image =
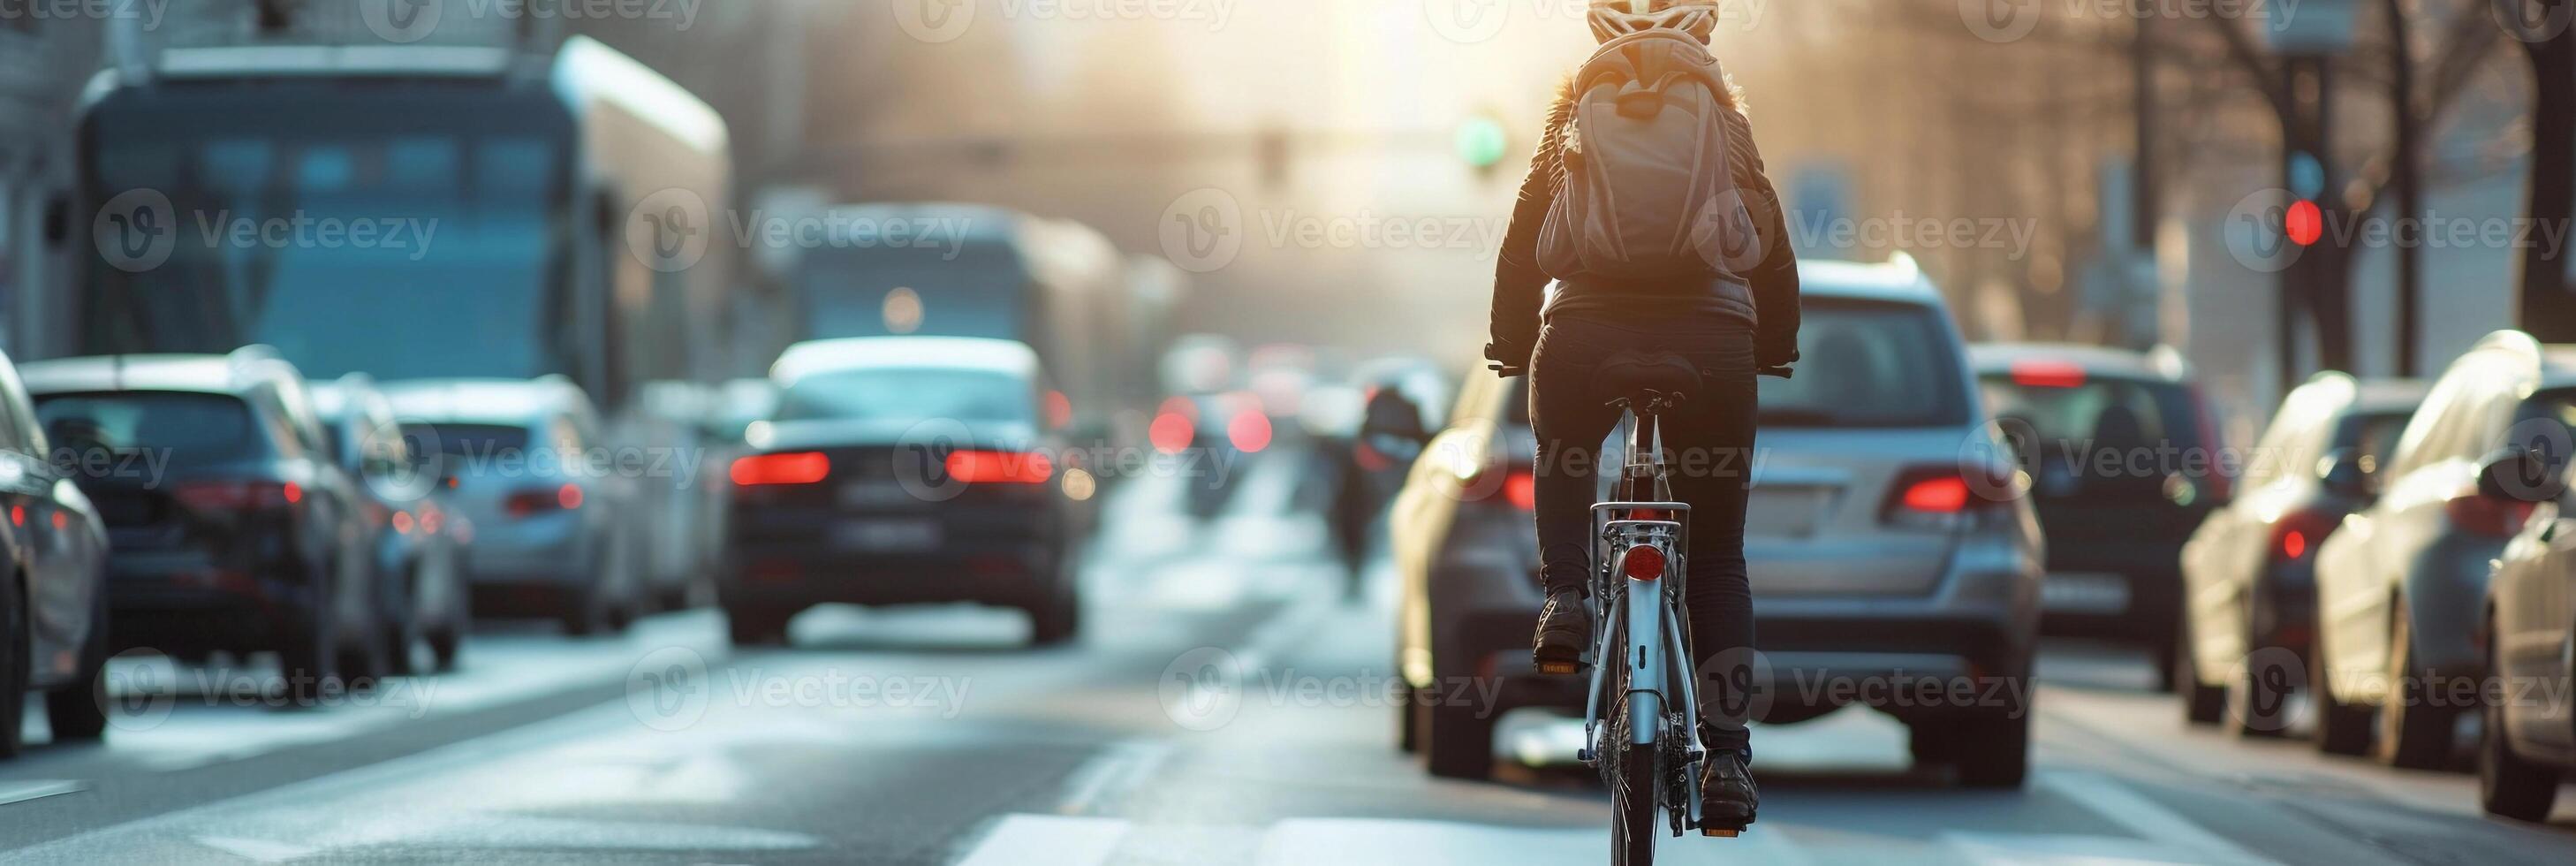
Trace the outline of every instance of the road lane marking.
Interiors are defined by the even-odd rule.
[[[1265,831],[1256,862],[1260,866],[1299,866],[1323,862],[1343,866],[1449,864],[1476,866],[1498,863],[1578,863],[1606,861],[1610,845],[1608,826],[1582,829],[1537,829],[1436,821],[1330,818],[1309,818],[1278,821]],[[1783,832],[1756,828],[1733,840],[1658,834],[1658,862],[1676,864],[1713,863],[1754,863],[1793,866],[1815,862],[1809,853]]]
[[[262,863],[282,863],[304,858],[321,850],[312,846],[258,839],[220,836],[198,836],[193,840],[196,844],[249,860]]]
[[[1013,814],[1005,817],[967,856],[957,861],[957,866],[1018,866],[1022,864],[1045,863],[1057,866],[1095,866],[1107,862],[1134,825],[1125,819],[1052,815]]]
[[[1173,746],[1168,742],[1138,738],[1114,744],[1078,767],[1070,776],[1069,790],[1058,810],[1064,815],[1080,815],[1090,811],[1106,797],[1125,792],[1151,778],[1173,751]]]
[[[85,789],[85,783],[75,780],[51,780],[40,779],[0,783],[0,806],[8,805],[77,792]]]
[[[2210,831],[2108,776],[2085,771],[2046,771],[2039,774],[2040,786],[2081,806],[2145,839],[2194,856],[2193,862],[2213,864],[2276,864]]]

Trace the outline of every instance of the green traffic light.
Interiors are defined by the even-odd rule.
[[[1490,169],[1499,164],[1505,156],[1509,145],[1505,130],[1499,122],[1489,117],[1478,116],[1468,119],[1460,125],[1455,136],[1455,145],[1460,158],[1476,169]]]

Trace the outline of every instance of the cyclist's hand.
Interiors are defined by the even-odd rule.
[[[1768,376],[1783,379],[1793,379],[1795,370],[1786,365],[1760,367],[1757,371],[1757,376]]]
[[[1505,378],[1509,378],[1526,375],[1529,361],[1529,352],[1507,342],[1498,341],[1485,344],[1484,355],[1489,362],[1488,369]]]

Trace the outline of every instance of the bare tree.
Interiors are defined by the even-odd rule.
[[[2533,74],[2533,98],[2525,231],[2538,235],[2544,226],[2562,234],[2576,214],[2576,135],[2576,25],[2576,0],[2495,0],[2501,26],[2521,40]],[[2567,252],[2562,244],[2539,242],[2536,236],[2523,245],[2519,266],[2518,314],[2521,326],[2545,342],[2576,342],[2576,306],[2567,286]]]

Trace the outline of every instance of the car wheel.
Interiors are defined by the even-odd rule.
[[[2256,650],[2260,643],[2250,624],[2259,621],[2252,614],[2249,603],[2247,632],[2241,645],[2247,649],[2245,661],[2229,672],[2225,695],[2228,733],[2243,737],[2280,737],[2286,732],[2290,719],[2290,702],[2298,680],[2304,679],[2295,668],[2295,656],[2282,650]]]
[[[344,689],[355,692],[374,688],[385,675],[388,668],[381,640],[360,637],[345,642],[338,648],[337,671]]]
[[[2505,732],[2507,695],[2501,694],[2502,685],[2493,672],[2498,670],[2491,636],[2486,658],[2490,678],[2482,698],[2483,723],[2478,753],[2478,768],[2481,808],[2488,813],[2517,820],[2536,823],[2546,821],[2552,812],[2563,775],[2558,769],[2537,764],[2516,754]],[[2485,633],[2495,634],[2491,623]]]
[[[0,585],[0,759],[16,756],[21,750],[29,671],[29,633],[24,603],[16,582]]]
[[[1957,719],[1925,718],[1908,722],[1908,749],[1917,770],[1952,764],[1957,760],[1958,744]]]
[[[422,673],[414,659],[415,649],[427,640],[421,611],[416,598],[418,583],[416,572],[411,572],[393,590],[398,600],[385,614],[394,620],[382,632],[384,644],[380,650],[387,674],[393,676],[410,676]]]
[[[2181,698],[2187,722],[2194,724],[2216,724],[2225,715],[2227,695],[2223,687],[2209,685],[2199,669],[2196,657],[2196,644],[2190,622],[2185,619],[2173,644],[2174,691]]]
[[[1480,780],[1490,777],[1493,767],[1493,749],[1496,708],[1460,704],[1447,698],[1461,694],[1481,694],[1485,691],[1445,688],[1463,674],[1444,672],[1435,659],[1433,693],[1414,705],[1421,751],[1430,774],[1436,777]]]
[[[1077,638],[1081,629],[1082,607],[1076,573],[1064,564],[1060,564],[1040,573],[1055,574],[1059,583],[1050,596],[1023,608],[1029,618],[1032,644],[1036,646],[1059,646]]]
[[[1425,701],[1426,693],[1400,681],[1397,686],[1400,701],[1394,709],[1393,718],[1396,730],[1396,746],[1401,753],[1410,754],[1419,752],[1419,727],[1414,708]]]
[[[2411,614],[2402,602],[2395,606],[2388,647],[2391,660],[2388,696],[2380,711],[2377,735],[2379,760],[2392,766],[2411,769],[2434,769],[2446,765],[2451,757],[2456,709],[2432,705],[2430,689],[2435,685],[2433,671],[2417,669],[2412,643]]]
[[[106,708],[109,697],[105,685],[104,670],[108,654],[108,622],[105,607],[105,594],[102,588],[97,597],[89,634],[85,640],[81,658],[82,672],[72,683],[49,694],[46,699],[46,712],[53,739],[57,742],[97,740],[103,736],[108,723]]]
[[[427,638],[434,660],[435,672],[444,673],[452,671],[456,668],[461,650],[462,634],[465,628],[464,621],[459,618],[431,632]]]
[[[334,680],[337,655],[332,646],[333,641],[325,628],[318,625],[291,626],[283,649],[278,654],[285,698],[290,705],[307,709],[318,703],[326,683]]]
[[[2368,707],[2343,702],[2334,695],[2325,623],[2319,622],[2313,646],[2313,661],[2309,667],[2309,691],[2316,709],[2315,744],[2322,753],[2352,756],[2366,753],[2373,743],[2372,714]]]
[[[793,615],[758,609],[726,608],[726,616],[730,640],[734,645],[748,647],[781,645],[785,643],[787,625]]]
[[[2030,745],[2030,725],[2034,709],[2026,673],[2004,691],[2010,700],[2005,707],[1984,709],[1962,719],[1956,731],[1953,758],[1959,783],[1964,787],[1986,789],[2021,788],[2028,776]]]

